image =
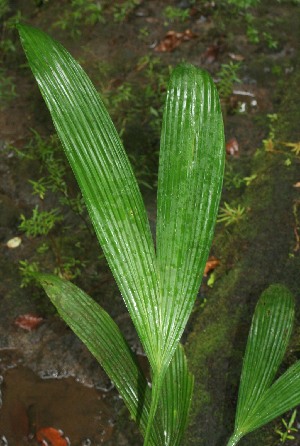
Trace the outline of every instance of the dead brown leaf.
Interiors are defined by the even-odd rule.
[[[220,50],[220,46],[216,44],[212,44],[214,45],[209,46],[203,54],[203,59],[209,64],[213,63],[217,58],[219,54]]]
[[[231,156],[235,156],[238,155],[239,149],[239,145],[237,140],[234,136],[233,138],[230,138],[226,143],[226,153]]]
[[[42,323],[44,319],[43,318],[33,314],[27,313],[29,314],[24,314],[17,317],[14,322],[15,325],[25,330],[30,331],[36,328]]]
[[[168,31],[163,40],[159,42],[155,48],[154,47],[154,51],[159,52],[171,52],[180,45],[181,45],[182,42],[191,40],[192,39],[197,37],[197,35],[192,32],[192,31],[188,29],[183,32],[177,32],[172,30]]]
[[[204,271],[204,275],[205,277],[207,276],[209,272],[213,271],[220,263],[220,261],[216,258],[213,256],[211,256],[206,263]]]
[[[57,446],[68,446],[69,442],[68,441],[63,435],[61,431],[51,427],[46,427],[38,430],[36,437],[37,441],[42,445]]]
[[[155,24],[159,22],[159,19],[154,17],[148,17],[144,20],[149,23],[152,24],[154,23]]]

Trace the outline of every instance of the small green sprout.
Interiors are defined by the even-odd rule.
[[[187,20],[190,16],[189,9],[183,9],[169,5],[170,6],[165,7],[164,12],[163,10],[163,15],[166,19],[164,23],[166,27],[170,22],[179,21],[183,22]]]
[[[126,340],[109,314],[82,290],[70,282],[57,276],[48,274],[35,274],[61,316],[99,361],[118,390],[132,417],[138,424],[144,439],[144,446],[179,446],[187,424],[193,386],[193,377],[189,371],[183,349],[179,342],[195,301],[211,244],[221,191],[224,166],[224,136],[221,109],[216,89],[209,75],[188,64],[181,65],[173,71],[169,85],[163,118],[158,179],[156,242],[154,245],[146,210],[132,169],[116,130],[96,90],[80,66],[62,46],[44,33],[27,25],[18,25],[20,36],[29,62],[51,114],[65,151],[82,192],[97,236],[120,290],[149,361],[151,376],[151,386]],[[234,430],[226,446],[235,446],[241,438],[298,405],[300,401],[300,360],[294,364],[275,381],[275,376],[285,354],[292,330],[294,315],[294,298],[284,286],[276,284],[265,289],[256,307],[244,357]],[[227,225],[240,221],[246,210],[240,204],[235,209],[225,202],[218,219]],[[76,272],[78,262],[65,258],[64,266]],[[293,421],[286,425],[286,430],[292,430]]]
[[[63,217],[59,215],[57,209],[53,209],[49,211],[39,211],[38,205],[33,209],[32,216],[29,218],[25,217],[25,215],[21,213],[21,222],[18,228],[25,233],[27,237],[35,237],[39,235],[48,235],[50,231],[54,228],[57,223],[61,221]]]
[[[297,413],[297,410],[295,409],[292,414],[289,421],[287,423],[283,417],[282,420],[281,420],[285,430],[281,431],[280,429],[276,429],[275,431],[280,437],[280,442],[284,443],[288,440],[295,440],[295,437],[290,433],[294,432],[298,432],[298,429],[292,426],[294,425]]]
[[[39,262],[30,262],[27,260],[20,260],[19,263],[19,270],[21,277],[21,283],[19,287],[24,288],[35,282],[36,282],[35,275],[37,273],[40,271],[39,266]]]
[[[239,204],[237,207],[232,207],[226,202],[224,202],[224,207],[221,207],[220,210],[217,220],[218,223],[224,222],[226,227],[227,226],[238,223],[243,219],[245,215],[246,209]]]
[[[226,100],[232,95],[234,85],[241,82],[241,81],[238,75],[238,71],[240,70],[241,64],[240,62],[231,62],[228,64],[222,64],[220,70],[217,74],[218,83],[217,84],[217,88],[221,99]]]
[[[300,141],[294,143],[290,142],[287,142],[281,143],[285,146],[291,148],[291,150],[296,156],[300,156]]]

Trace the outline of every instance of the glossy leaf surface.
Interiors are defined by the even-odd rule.
[[[39,281],[45,290],[48,296],[57,309],[57,311],[78,337],[82,340],[104,369],[117,388],[127,405],[133,418],[137,420],[139,416],[144,413],[140,423],[146,424],[147,414],[145,409],[142,413],[141,407],[149,407],[150,401],[150,389],[147,384],[147,382],[139,367],[135,357],[117,326],[110,316],[91,298],[83,291],[70,282],[53,275],[36,275]]]
[[[104,106],[91,82],[80,66],[61,45],[42,32],[29,26],[18,25],[20,36],[31,68],[50,112],[55,126],[80,187],[98,238],[134,323],[152,368],[152,399],[145,442],[150,441],[151,424],[159,401],[164,377],[178,344],[193,305],[198,290],[210,247],[222,185],[224,154],[223,126],[218,95],[211,79],[207,74],[190,65],[183,65],[174,70],[170,81],[163,121],[158,194],[157,258],[155,252],[144,205],[127,157],[117,133]],[[191,384],[187,385],[185,395],[190,392]],[[179,369],[186,370],[182,363]]]
[[[165,364],[169,362],[190,313],[201,278],[211,241],[222,182],[224,155],[223,125],[217,93],[212,81],[207,74],[190,65],[183,65],[174,70],[169,87],[163,122],[158,193],[158,219],[157,242],[159,271],[157,275],[155,253],[144,206],[127,157],[114,127],[96,91],[87,76],[79,65],[61,45],[42,32],[29,26],[19,25],[20,36],[31,68],[50,111],[57,130],[84,197],[99,240],[121,291],[153,368],[167,356]]]
[[[299,375],[299,365],[293,370],[287,372],[272,385],[276,373],[285,353],[291,334],[294,317],[294,300],[292,294],[282,285],[272,285],[262,294],[256,307],[248,339],[242,370],[234,434],[229,444],[236,444],[239,438],[261,426],[292,407],[295,401],[300,402],[300,393],[299,389],[294,395],[289,395],[289,389],[295,391],[294,387],[300,384]]]
[[[111,318],[98,304],[79,288],[67,281],[52,275],[38,275],[38,279],[61,316],[88,348],[102,366],[119,391],[133,418],[139,426],[142,433],[145,433],[151,404],[151,391],[134,355],[117,326]],[[161,399],[151,432],[149,445],[158,446],[164,446],[179,445],[186,426],[193,385],[192,375],[188,372],[186,360],[182,347],[178,346],[170,366],[166,372]]]
[[[151,364],[154,368],[157,361],[160,332],[159,298],[154,247],[145,209],[137,183],[117,132],[97,92],[86,74],[65,48],[42,31],[26,25],[19,25],[21,40],[31,68],[50,112],[58,134],[80,187],[98,238],[121,292]]]
[[[193,389],[194,382],[193,375],[189,372],[186,359],[182,346],[179,344],[172,359],[171,363],[166,373],[162,389],[161,402],[158,409],[158,416],[161,423],[165,446],[179,446],[181,443],[182,436],[185,431],[187,424]]]
[[[292,366],[268,389],[260,400],[253,415],[252,422],[253,430],[263,425],[300,404],[300,361],[298,361]]]
[[[212,80],[208,74],[188,64],[178,66],[173,72],[169,86],[162,126],[158,190],[157,233],[157,254],[162,302],[162,323],[166,345],[165,349],[167,354],[176,347],[191,311],[198,291],[211,245],[222,186],[224,163],[224,147],[223,124],[218,94]]]

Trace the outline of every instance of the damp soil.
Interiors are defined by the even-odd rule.
[[[111,19],[102,24],[80,27],[80,37],[72,38],[70,29],[62,30],[53,25],[70,6],[69,2],[33,1],[18,0],[11,2],[11,15],[20,10],[28,23],[41,28],[63,43],[82,64],[99,90],[103,87],[102,76],[106,79],[105,86],[113,96],[123,84],[129,83],[140,92],[146,90],[147,85],[141,62],[141,57],[158,58],[156,69],[167,79],[169,68],[184,60],[208,70],[216,80],[222,64],[240,60],[239,83],[234,84],[230,97],[223,101],[226,140],[238,142],[238,151],[227,155],[227,162],[239,177],[256,176],[257,180],[250,187],[224,187],[223,200],[242,204],[247,211],[242,224],[226,228],[218,225],[212,251],[221,261],[213,288],[209,287],[205,278],[192,316],[183,340],[186,344],[188,358],[195,377],[195,394],[191,419],[184,444],[214,446],[222,445],[232,429],[242,355],[252,312],[259,295],[268,284],[279,280],[292,288],[299,305],[299,248],[297,244],[298,228],[292,208],[299,198],[298,189],[292,187],[299,180],[299,161],[293,161],[291,167],[286,166],[288,155],[263,152],[263,141],[269,134],[269,114],[279,113],[276,124],[277,140],[295,142],[300,140],[299,124],[299,64],[299,4],[292,2],[263,1],[255,8],[248,9],[260,37],[258,42],[252,44],[246,34],[247,23],[243,12],[230,9],[226,2],[181,2],[143,1],[118,25]],[[55,131],[31,74],[24,67],[25,59],[15,35],[16,53],[3,55],[2,62],[14,82],[17,95],[2,107],[0,118],[0,300],[0,369],[1,381],[0,444],[12,446],[36,444],[36,434],[40,428],[50,427],[62,430],[72,445],[141,445],[142,440],[111,383],[101,368],[82,344],[58,317],[42,291],[34,286],[20,288],[19,260],[34,260],[40,241],[26,236],[19,230],[20,214],[29,215],[39,200],[34,196],[28,180],[36,178],[40,165],[18,157],[12,146],[23,152],[32,138],[32,128],[46,139]],[[116,320],[131,346],[145,363],[140,345],[112,276],[103,259],[99,261],[93,238],[87,232],[75,233],[85,248],[82,257],[91,256],[86,271],[75,282],[94,297]],[[143,158],[142,172],[152,170],[146,181],[151,183],[151,191],[141,184],[152,227],[155,228],[155,188],[159,134],[146,117],[147,113],[140,104],[132,112],[125,100],[124,108],[130,115],[124,129],[123,138],[130,155],[136,160]],[[154,49],[170,30],[184,33],[189,28],[195,37],[162,54]],[[253,436],[242,444],[271,446],[278,443],[272,426],[259,436]],[[190,18],[185,21],[164,19],[163,12],[167,5],[190,10]],[[43,322],[33,330],[25,330],[14,322],[23,314],[33,314],[42,318]],[[21,238],[22,244],[13,250],[7,247],[7,241],[16,236]],[[45,256],[43,267],[47,270],[54,260]],[[266,32],[278,43],[275,48],[267,41]],[[67,215],[67,221],[73,221],[73,215]],[[207,301],[203,308],[203,296]]]

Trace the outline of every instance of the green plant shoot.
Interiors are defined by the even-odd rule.
[[[293,426],[295,422],[297,413],[297,410],[295,409],[292,414],[288,422],[287,423],[283,417],[281,421],[284,427],[284,429],[282,432],[279,428],[274,431],[280,436],[280,440],[283,444],[284,443],[288,440],[295,440],[295,437],[291,434],[294,432],[298,432],[297,428]]]
[[[275,376],[281,363],[289,342],[294,320],[294,298],[286,287],[279,285],[271,285],[261,296],[256,307],[248,340],[244,359],[239,392],[235,423],[235,430],[227,446],[235,446],[242,437],[260,427],[296,406],[300,403],[300,360],[291,366],[284,374],[274,381]]]
[[[179,446],[187,423],[193,385],[193,376],[189,373],[183,349],[179,342],[196,297],[211,243],[220,199],[224,164],[224,145],[223,126],[219,101],[215,86],[208,74],[186,64],[177,67],[171,75],[163,117],[158,184],[158,198],[156,244],[155,250],[144,204],[129,162],[116,130],[100,98],[84,71],[61,45],[42,32],[29,26],[17,25],[29,63],[49,110],[68,159],[77,179],[98,239],[116,280],[150,363],[152,384],[151,388],[121,332],[107,313],[78,287],[56,276],[37,273],[36,276],[62,317],[87,346],[115,384],[144,438],[144,446]],[[255,310],[243,364],[234,431],[228,442],[228,446],[235,446],[243,436],[265,424],[300,403],[300,360],[292,366],[280,377],[273,381],[288,344],[294,319],[294,301],[290,292],[282,285],[272,285],[262,295]],[[293,423],[293,418],[287,428],[287,434]]]
[[[30,66],[51,114],[56,129],[79,185],[98,239],[120,290],[150,363],[152,384],[151,391],[129,347],[111,318],[81,290],[56,276],[40,275],[39,279],[60,314],[96,357],[117,387],[133,418],[137,422],[144,437],[144,445],[179,445],[186,425],[194,380],[188,371],[184,354],[179,342],[195,300],[211,244],[221,194],[224,165],[224,143],[223,124],[217,91],[209,75],[188,64],[181,65],[173,71],[169,84],[162,126],[158,190],[157,229],[155,250],[144,204],[133,172],[117,132],[96,90],[80,66],[60,44],[41,31],[26,25],[18,25],[22,43]]]

